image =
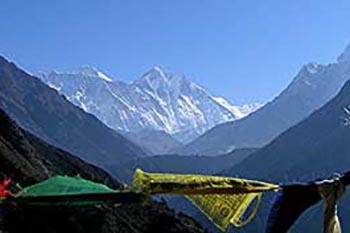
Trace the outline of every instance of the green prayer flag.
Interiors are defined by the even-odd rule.
[[[55,176],[44,181],[34,185],[26,187],[14,195],[2,200],[2,202],[14,202],[18,204],[29,205],[39,205],[43,206],[62,205],[77,205],[75,206],[90,205],[103,204],[107,202],[111,204],[115,204],[143,202],[144,200],[144,195],[130,190],[117,190],[109,188],[105,185],[94,182],[79,177]]]

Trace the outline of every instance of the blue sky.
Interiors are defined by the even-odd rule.
[[[133,80],[155,65],[160,65],[170,71],[185,74],[215,95],[221,95],[238,104],[253,101],[265,101],[272,98],[288,84],[303,64],[310,62],[329,63],[334,61],[350,40],[350,1],[342,0],[215,0],[71,0],[50,1],[34,0],[29,1],[17,0],[3,0],[0,7],[0,53],[31,72],[54,69],[73,69],[85,64],[94,65],[112,77],[122,80]]]

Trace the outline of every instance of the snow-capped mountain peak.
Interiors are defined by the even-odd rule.
[[[94,66],[88,65],[84,65],[76,72],[70,72],[73,74],[79,74],[83,76],[98,77],[108,82],[112,82],[113,80],[107,76],[107,75],[100,71]]]
[[[165,73],[161,67],[162,66],[155,65],[155,67],[154,65],[150,71],[151,72],[158,73],[162,75],[164,75],[164,73]]]
[[[242,118],[246,117],[246,116],[262,107],[262,104],[256,102],[256,103],[245,104],[241,106],[235,106],[230,104],[227,100],[222,97],[212,97],[215,101],[225,108],[230,109],[239,119]]]
[[[167,77],[164,71],[158,66],[154,66],[154,67],[144,74],[140,79],[135,81],[134,84],[140,87],[141,88],[145,88],[150,90],[151,91],[155,91],[159,89],[159,88],[163,88],[167,87],[167,83],[168,83]]]
[[[205,90],[193,82],[189,80],[183,75],[173,74],[165,71],[157,65],[147,72],[139,79],[130,84],[113,80],[93,66],[86,66],[74,72],[39,73],[39,78],[51,87],[56,89],[74,104],[80,107],[89,113],[93,114],[110,127],[115,129],[130,132],[138,132],[144,130],[162,130],[169,134],[174,135],[183,142],[187,142],[191,140],[218,124],[238,119],[245,116],[256,109],[255,107],[248,107],[232,106],[228,101],[223,98],[214,98]]]
[[[40,77],[47,76],[70,76],[76,78],[80,77],[89,78],[98,78],[103,80],[107,82],[113,82],[113,80],[101,71],[96,68],[95,66],[89,65],[84,65],[79,68],[80,69],[75,70],[63,71],[58,71],[54,70],[49,72],[42,71],[36,72],[36,76]]]
[[[139,82],[146,82],[150,83],[158,81],[159,82],[167,82],[167,78],[165,73],[159,66],[155,66],[147,72],[140,78]]]

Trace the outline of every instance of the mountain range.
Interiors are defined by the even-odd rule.
[[[290,128],[278,136],[270,143],[262,148],[257,150],[238,163],[218,173],[220,175],[232,177],[243,177],[247,179],[258,180],[279,184],[291,184],[313,181],[317,179],[327,178],[333,174],[344,172],[350,170],[350,147],[349,143],[350,137],[350,79],[341,89],[339,93],[322,107],[314,112],[304,120]],[[318,205],[305,213],[289,232],[307,232],[307,229],[321,229],[322,225],[322,205]],[[237,232],[259,232],[264,229],[269,210],[274,198],[278,194],[272,193],[265,193],[264,198],[260,206],[258,214],[254,221],[242,230]],[[188,202],[182,199],[178,198],[170,200],[169,205],[194,217],[204,226],[214,232],[220,232],[200,213]],[[338,212],[342,223],[342,228],[349,229],[350,208],[349,193],[342,200],[339,205],[340,208]]]
[[[28,74],[19,68],[14,64],[9,62],[4,58],[0,56],[0,107],[21,127],[49,143],[79,156],[85,160],[103,167],[106,165],[117,164],[138,156],[143,156],[146,154],[143,149],[127,139],[123,136],[105,125],[94,116],[73,105],[62,96],[55,90],[49,87],[37,78]]]
[[[103,167],[124,181],[130,181],[130,177],[137,166],[148,171],[161,172],[221,174],[227,176],[261,180],[277,183],[302,182],[329,176],[332,172],[343,172],[350,168],[350,145],[350,48],[350,44],[334,63],[327,65],[311,63],[303,66],[289,86],[270,102],[256,111],[250,106],[245,113],[244,108],[231,106],[226,100],[212,96],[203,89],[183,76],[167,73],[157,66],[133,83],[115,81],[93,67],[84,67],[78,71],[41,73],[39,79],[26,73],[0,56],[0,178],[11,176],[22,184],[31,184],[45,179],[55,174],[81,175],[85,178],[100,181],[105,180],[111,187],[121,187],[120,183],[96,165]],[[164,204],[152,202],[150,206],[127,206],[103,211],[112,221],[105,224],[116,222],[128,232],[144,232],[144,225],[151,233],[168,226],[178,232],[204,232],[191,219],[173,212]],[[86,219],[80,211],[68,213],[55,209],[55,215],[62,215],[60,221],[67,227],[77,227],[81,223],[86,224],[86,231],[94,231],[94,225],[90,220],[90,209],[85,213],[89,215]],[[321,227],[322,207],[317,206],[298,222],[291,232],[303,232],[307,229],[317,229]],[[259,232],[263,229],[269,205],[274,193],[267,193],[257,217],[245,230],[249,232]],[[28,222],[24,220],[27,213],[20,212],[20,219],[10,216],[14,223],[20,220],[22,224],[11,224],[21,228],[29,227],[43,212],[32,211]],[[340,203],[340,219],[350,219],[349,199]],[[177,199],[168,199],[174,208],[190,212],[189,203],[182,203]],[[59,228],[59,222],[50,220],[47,227]],[[0,211],[0,230],[7,227],[1,224],[6,217]],[[105,217],[97,216],[99,224],[104,224]],[[196,140],[184,144],[203,132]],[[342,221],[346,228],[350,227],[348,222]],[[77,217],[77,223],[68,221]],[[204,225],[208,222],[198,217]]]
[[[209,129],[221,123],[236,120],[244,117],[257,109],[261,104],[249,104],[242,106],[233,106],[224,98],[212,96],[205,90],[184,76],[166,72],[158,66],[154,67],[139,79],[131,83],[113,80],[93,66],[84,66],[76,71],[64,72],[39,72],[37,75],[42,81],[58,91],[74,104],[87,112],[93,114],[108,126],[118,131],[123,131],[129,133],[137,133],[144,130],[162,131],[172,136],[182,143],[186,143],[192,140]]]
[[[266,145],[285,130],[301,121],[307,117],[314,111],[321,107],[335,96],[350,77],[350,47],[349,45],[335,63],[323,65],[312,63],[303,66],[294,79],[285,90],[280,93],[276,98],[248,116],[240,120],[221,124],[211,129],[190,143],[175,151],[180,154],[190,154],[213,155],[221,154],[236,148],[244,148],[249,147],[260,148]]]
[[[341,90],[338,95],[321,108],[313,113],[303,121],[284,132],[269,144],[251,155],[240,163],[222,172],[223,175],[234,176],[238,175],[243,177],[255,179],[266,180],[277,183],[290,183],[310,181],[322,178],[326,178],[335,173],[341,173],[349,170],[350,166],[350,146],[349,142],[350,138],[350,124],[349,126],[350,113],[349,109],[350,103],[350,81],[348,81]],[[298,221],[296,225],[291,232],[305,232],[301,229],[316,229],[321,227],[322,206],[319,206],[304,214],[305,217]],[[349,197],[348,193],[339,205],[340,206],[339,215],[342,220],[342,227],[349,229],[350,225],[346,220],[350,218]],[[260,216],[260,224],[265,219],[267,208],[262,208]],[[247,232],[256,231],[258,224],[256,221]],[[264,203],[270,203],[271,199],[267,198]]]
[[[263,179],[271,179],[274,181],[291,181],[295,179],[301,180],[306,180],[312,177],[319,177],[326,176],[334,172],[341,172],[350,168],[350,144],[348,143],[350,138],[350,127],[349,123],[350,115],[350,81],[348,81],[341,90],[338,95],[321,108],[316,111],[304,120],[281,134],[268,145],[259,150],[231,169],[224,172],[227,175],[238,174],[250,177],[260,177]]]

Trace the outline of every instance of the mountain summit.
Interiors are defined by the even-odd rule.
[[[119,81],[113,81],[109,78],[95,78],[98,77],[108,77],[95,68],[87,72],[85,70],[76,72],[59,72],[39,73],[38,75],[41,80],[58,91],[74,104],[97,117],[107,125],[115,130],[135,133],[145,130],[152,130],[163,131],[173,136],[184,143],[192,140],[199,135],[218,124],[239,119],[247,115],[256,109],[259,105],[255,104],[242,106],[231,106],[226,99],[213,97],[202,88],[182,75],[173,74],[165,71],[157,65],[147,72],[139,79],[131,83],[127,83]]]
[[[79,75],[95,77],[98,77],[108,82],[110,82],[113,80],[107,76],[96,68],[96,67],[88,65],[83,65],[78,72],[75,73],[74,71],[71,73],[75,74],[74,73]]]
[[[350,46],[349,46],[338,59],[338,62],[326,65],[311,63],[304,65],[290,84],[281,94],[261,108],[243,119],[233,122],[221,124],[213,128],[189,144],[176,151],[181,154],[193,154],[214,155],[221,154],[236,148],[257,148],[265,146],[280,134],[292,126],[298,123],[307,117],[313,112],[321,107],[335,96],[350,76]]]

